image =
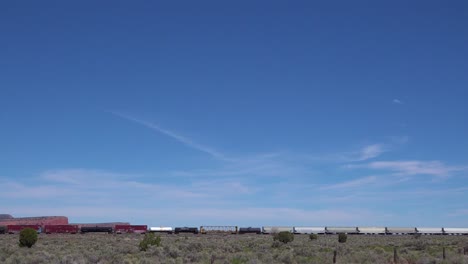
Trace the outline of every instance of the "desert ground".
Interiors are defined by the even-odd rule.
[[[52,235],[40,234],[37,243],[31,248],[19,248],[18,243],[18,235],[0,235],[0,263],[221,263],[333,263],[334,251],[336,251],[336,263],[394,263],[394,249],[397,248],[397,263],[468,263],[468,252],[464,256],[464,248],[468,248],[468,236],[377,236],[349,235],[346,243],[338,243],[338,235],[319,235],[318,240],[311,240],[308,235],[295,235],[294,241],[286,244],[273,240],[272,235],[203,235],[181,234],[177,235],[161,234],[162,242],[160,247],[152,246],[146,251],[140,251],[138,245],[145,235],[131,234],[118,235],[114,234],[88,234]],[[442,255],[445,247],[445,259]]]

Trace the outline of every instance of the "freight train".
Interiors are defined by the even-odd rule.
[[[120,225],[106,226],[52,225],[8,225],[6,226],[0,226],[0,234],[13,234],[18,233],[25,228],[31,228],[35,230],[39,233],[52,234],[56,234],[60,233],[65,234],[105,233],[114,234],[132,233],[143,234],[147,232],[175,234],[185,233],[200,234],[271,234],[281,232],[289,232],[295,234],[335,234],[342,233],[360,235],[413,235],[417,234],[426,235],[468,235],[468,228],[448,228],[444,227],[440,228],[428,227],[337,227],[275,226],[251,227],[223,226],[180,227],[149,227],[146,225]]]
[[[83,234],[88,233],[113,233],[117,234],[128,233],[145,233],[149,230],[146,225],[125,225],[103,226],[82,226],[69,224],[67,225],[14,225],[0,226],[0,234],[14,234],[18,233],[23,229],[27,228],[31,228],[37,231],[37,233],[54,234],[75,234],[79,233]]]

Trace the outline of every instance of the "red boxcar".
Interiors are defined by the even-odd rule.
[[[143,234],[147,232],[147,225],[116,225],[115,228],[115,233],[119,234],[124,233],[138,233]]]
[[[56,233],[69,233],[74,234],[78,233],[79,230],[78,225],[45,225],[44,230],[43,232],[47,234]]]
[[[35,229],[39,234],[42,230],[42,229],[41,225],[8,225],[7,228],[9,234],[12,234],[19,233],[22,229],[29,228]]]

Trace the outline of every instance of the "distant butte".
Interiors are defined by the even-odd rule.
[[[0,214],[0,221],[6,219],[11,219],[14,217],[8,214]]]
[[[69,225],[68,217],[64,216],[46,216],[30,217],[26,217],[16,218],[11,215],[7,214],[0,214],[0,226],[15,225],[39,225],[43,226],[48,225]],[[75,223],[80,227],[85,226],[89,227],[100,226],[110,226],[114,227],[116,225],[129,225],[129,222],[109,222],[107,223]]]
[[[0,225],[67,225],[68,223],[68,217],[64,216],[47,216],[31,217],[27,217],[15,218],[12,216],[8,214],[0,214]]]

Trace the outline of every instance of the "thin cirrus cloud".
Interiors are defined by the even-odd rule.
[[[377,182],[378,178],[375,176],[366,176],[368,177],[364,177],[352,180],[339,183],[335,184],[333,184],[321,187],[320,189],[325,190],[338,189],[353,188],[357,188],[369,185],[374,184]]]
[[[113,111],[107,111],[110,113],[121,118],[137,123],[176,140],[181,143],[191,148],[207,154],[219,160],[245,164],[259,159],[257,158],[263,158],[262,155],[248,158],[237,158],[237,159],[229,157],[213,148],[196,142],[188,137],[182,136],[172,131],[163,128],[151,122],[122,113]],[[380,144],[371,144],[363,147],[357,151],[340,153],[328,156],[323,156],[316,158],[311,159],[324,160],[332,160],[340,162],[353,162],[364,161],[378,157],[389,150],[387,145],[378,143]],[[274,155],[278,155],[278,153],[274,153]]]
[[[344,153],[337,155],[336,161],[341,162],[360,162],[379,157],[379,156],[388,151],[388,148],[383,144],[372,144],[362,147],[361,149],[357,151]]]
[[[349,168],[364,168],[380,170],[388,170],[393,172],[399,175],[429,175],[442,178],[450,176],[452,172],[465,170],[466,168],[463,167],[449,166],[445,164],[440,161],[377,161],[364,164],[352,165],[348,165]]]
[[[110,199],[121,204],[127,203],[128,199],[161,200],[171,200],[175,201],[183,199],[190,199],[191,202],[200,202],[206,203],[213,199],[217,200],[239,194],[254,194],[258,188],[253,187],[238,179],[232,178],[217,180],[216,182],[202,181],[188,181],[183,184],[175,184],[153,183],[137,180],[142,175],[127,174],[123,174],[99,170],[77,169],[59,169],[46,171],[33,178],[28,181],[36,184],[25,184],[19,181],[10,180],[8,181],[0,181],[1,185],[6,187],[6,190],[0,193],[0,197],[7,198],[30,199],[30,198],[43,199],[60,199],[64,202],[77,199],[91,203],[94,201]],[[214,184],[219,188],[211,188]]]
[[[302,175],[307,173],[303,168],[303,164],[296,164],[296,156],[285,153],[274,152],[238,157],[229,157],[211,147],[200,144],[189,138],[180,135],[148,121],[118,112],[108,111],[110,113],[121,118],[131,121],[144,126],[164,135],[176,140],[186,146],[207,154],[218,160],[226,162],[222,168],[212,169],[207,169],[195,171],[175,171],[167,173],[172,177],[225,177],[234,176],[251,178],[252,175],[259,176],[285,176],[290,177],[291,174],[298,174]],[[379,146],[371,147],[371,149],[366,149],[364,153],[356,153],[358,159],[364,158],[377,155],[381,151]]]
[[[188,138],[171,131],[163,128],[155,124],[145,120],[141,119],[125,114],[113,111],[107,111],[110,113],[121,118],[125,119],[144,126],[153,130],[159,133],[167,136],[174,139],[183,144],[191,148],[205,153],[217,159],[226,161],[231,160],[223,154],[217,151],[212,148],[205,145],[200,144]]]
[[[383,153],[387,151],[384,145],[382,144],[372,144],[374,145],[370,145],[363,147],[355,160],[356,161],[364,161],[370,159],[375,158],[379,156]]]
[[[458,209],[448,214],[451,216],[468,216],[468,208],[461,208],[463,209]]]
[[[252,156],[246,156],[234,159],[230,162],[221,165],[221,167],[190,170],[179,170],[167,172],[167,175],[173,178],[175,177],[180,178],[220,178],[233,177],[246,179],[250,179],[254,176],[256,180],[274,177],[275,178],[286,178],[291,179],[292,175],[295,177],[300,177],[304,175],[310,175],[314,173],[311,169],[304,165],[304,161],[300,160],[300,158],[286,153],[276,154],[259,154]]]
[[[403,101],[402,101],[398,99],[394,99],[391,101],[395,104],[403,104]]]
[[[133,178],[137,175],[129,175],[121,174],[99,170],[79,169],[58,169],[56,170],[48,170],[41,173],[40,178],[43,180],[59,184],[78,185],[89,184],[89,182],[98,183],[105,181],[114,181],[120,179],[128,178],[132,177]]]
[[[121,118],[137,123],[176,140],[181,143],[191,148],[207,154],[219,160],[245,164],[254,161],[254,162],[258,160],[258,158],[265,158],[260,155],[253,157],[236,159],[229,157],[213,148],[196,142],[188,137],[182,136],[172,131],[168,130],[148,121],[115,111],[107,111],[110,113]],[[387,145],[382,144],[371,144],[364,147],[358,151],[342,153],[328,158],[342,162],[363,161],[375,158],[388,151]],[[327,158],[321,157],[317,159],[327,159]],[[278,153],[274,153],[274,155],[278,155]]]
[[[181,185],[156,184],[127,180],[132,176],[105,171],[78,169],[45,171],[29,181],[36,184],[22,184],[14,181],[7,184],[8,191],[0,193],[0,198],[14,199],[8,211],[16,215],[28,215],[41,214],[66,215],[74,218],[85,217],[108,222],[110,219],[129,220],[121,219],[123,215],[129,216],[134,215],[138,216],[140,221],[150,224],[156,224],[154,219],[161,219],[161,215],[167,216],[165,221],[173,223],[174,219],[185,219],[180,221],[186,221],[199,223],[207,220],[233,223],[234,224],[251,221],[255,223],[282,223],[286,224],[299,223],[303,221],[317,221],[321,219],[340,219],[340,221],[355,221],[359,219],[353,211],[347,212],[336,209],[318,210],[308,210],[297,208],[286,208],[281,205],[261,208],[253,205],[248,201],[244,201],[243,207],[241,201],[229,202],[234,197],[244,198],[255,193],[259,189],[254,185],[249,185],[234,179],[210,181],[202,181]],[[28,205],[22,212],[21,207],[29,204],[31,199],[35,199],[38,212],[34,213]],[[148,212],[161,212],[153,214],[145,219]],[[226,209],[227,204],[231,204],[232,208]],[[133,213],[124,213],[127,209]],[[49,204],[55,204],[52,209]]]
[[[339,163],[346,162],[360,162],[376,158],[384,153],[389,151],[391,149],[385,144],[378,143],[376,144],[372,144],[364,146],[359,149],[354,151],[342,152],[330,154],[325,154],[318,156],[308,156],[308,159],[312,161],[329,162],[335,162]]]
[[[265,225],[327,225],[342,225],[366,223],[371,219],[379,223],[386,223],[389,219],[393,219],[391,214],[356,208],[345,208],[323,209],[318,210],[310,209],[301,209],[289,207],[255,207],[233,208],[210,207],[200,208],[171,208],[159,209],[149,208],[121,207],[107,207],[103,208],[99,206],[57,206],[51,207],[50,205],[40,208],[32,208],[28,206],[6,207],[5,209],[16,212],[21,215],[28,214],[38,215],[45,214],[52,214],[65,215],[76,219],[84,217],[88,219],[91,218],[105,221],[109,218],[126,221],[122,216],[133,216],[137,215],[143,223],[151,225],[182,225],[187,224],[188,219],[192,225],[207,225],[207,219],[211,219],[208,223],[223,223],[227,225],[244,225],[248,226],[253,223],[257,223]]]

